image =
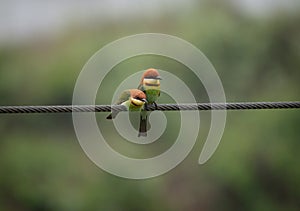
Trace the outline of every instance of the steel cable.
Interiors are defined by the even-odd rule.
[[[194,110],[238,110],[261,109],[296,109],[300,108],[300,101],[295,101],[293,102],[247,102],[225,103],[208,103],[174,104],[158,104],[157,108],[153,105],[148,105],[147,110],[151,111],[158,110],[163,111]],[[111,110],[122,111],[126,111],[125,107],[121,105],[54,105],[52,106],[0,106],[0,113],[59,113],[82,112],[110,112]]]

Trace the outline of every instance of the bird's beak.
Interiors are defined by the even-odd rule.
[[[148,103],[149,102],[145,99],[140,100],[144,102],[144,103]]]
[[[162,77],[160,76],[156,76],[156,78],[154,79],[161,80],[162,80]]]

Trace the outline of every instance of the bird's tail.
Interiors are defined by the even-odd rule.
[[[113,119],[117,116],[118,112],[114,111],[113,112],[109,114],[106,118],[107,119]]]
[[[141,114],[140,117],[140,124],[138,137],[142,136],[145,137],[147,136],[147,115],[145,115],[145,116]]]
[[[113,117],[112,118],[112,113],[111,113],[105,118],[108,119],[112,119]]]

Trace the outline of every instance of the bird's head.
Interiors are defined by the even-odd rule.
[[[153,88],[161,86],[160,85],[160,80],[162,79],[159,73],[156,69],[152,68],[148,69],[144,72],[144,73],[141,80],[141,84],[143,84],[145,86],[153,86]]]
[[[137,89],[133,89],[132,91],[131,89],[131,94],[130,99],[131,103],[136,106],[142,106],[147,102],[145,93]]]

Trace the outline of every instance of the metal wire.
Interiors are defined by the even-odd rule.
[[[295,101],[293,102],[249,102],[227,103],[205,103],[183,104],[158,104],[157,108],[153,105],[148,105],[146,110],[152,111],[156,110],[165,111],[191,110],[237,110],[260,109],[300,109],[300,101]],[[54,106],[0,106],[0,113],[59,113],[82,112],[109,112],[113,110],[120,111],[126,111],[125,107],[121,105],[56,105]]]

